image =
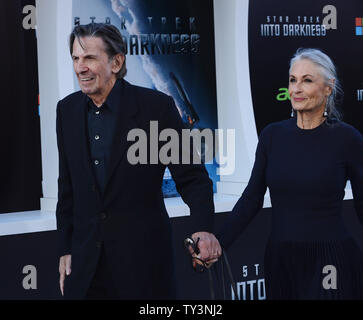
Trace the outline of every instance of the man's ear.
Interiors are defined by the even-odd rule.
[[[113,57],[112,66],[112,72],[116,74],[120,71],[123,65],[125,60],[125,56],[119,53]]]

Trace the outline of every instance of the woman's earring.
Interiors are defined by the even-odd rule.
[[[325,117],[329,116],[328,115],[327,108],[327,102],[325,108],[323,115]],[[329,97],[328,96],[328,98],[329,98]]]
[[[292,107],[291,113],[291,117],[294,117],[294,109]]]
[[[327,104],[328,106],[328,100],[330,99],[330,95],[328,95],[327,98],[327,100],[325,108],[323,115],[323,117],[328,117],[328,109]]]

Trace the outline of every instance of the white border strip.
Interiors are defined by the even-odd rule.
[[[0,214],[0,236],[38,232],[56,230],[56,221],[55,210],[43,211],[29,211]],[[176,198],[170,198],[164,199],[168,214],[170,218],[190,216],[189,207],[184,203],[180,197]],[[230,212],[238,200],[240,196],[230,195],[226,195],[214,194],[215,213],[221,213]],[[263,208],[267,208],[271,207],[271,204],[269,192],[267,191],[265,196]],[[346,188],[344,200],[349,200],[353,199],[352,193],[351,189]]]

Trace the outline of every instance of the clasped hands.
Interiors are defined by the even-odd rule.
[[[206,232],[195,232],[191,237],[193,241],[195,246],[195,251],[192,245],[188,247],[190,253],[193,259],[192,260],[193,268],[196,269],[197,265],[209,268],[215,263],[222,254],[222,249],[219,242],[216,237],[212,233]]]

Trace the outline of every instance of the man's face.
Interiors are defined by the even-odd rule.
[[[73,44],[73,50],[72,57],[74,69],[82,92],[93,98],[101,98],[109,93],[110,88],[112,88],[116,78],[116,74],[121,68],[123,62],[123,58],[121,55],[121,66],[119,65],[120,57],[110,60],[106,52],[103,40],[99,37],[84,37],[80,38],[82,45],[81,47],[79,40],[76,38]]]

